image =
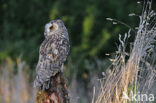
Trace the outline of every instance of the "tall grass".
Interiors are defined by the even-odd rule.
[[[12,59],[8,58],[5,62],[4,60],[0,66],[0,103],[34,103],[33,100],[33,90],[31,86],[30,87],[29,78],[30,80],[29,75],[27,70],[29,69],[28,65],[27,64],[19,59],[18,58],[16,62],[15,63]]]
[[[126,52],[127,48],[127,41],[131,35],[131,28],[127,34],[126,32],[123,38],[122,38],[120,34],[119,38],[120,44],[117,51],[114,59],[111,59],[112,63],[112,68],[113,69],[109,68],[108,69],[109,72],[103,77],[105,78],[100,79],[101,87],[102,88],[96,88],[94,89],[94,93],[92,103],[140,103],[149,102],[151,101],[145,100],[146,98],[140,97],[140,101],[138,98],[130,98],[135,94],[141,96],[141,94],[146,94],[149,96],[150,93],[156,94],[156,91],[152,92],[156,86],[154,86],[155,81],[156,77],[156,68],[155,70],[156,64],[156,59],[151,57],[156,57],[155,44],[154,46],[156,35],[156,21],[155,23],[156,18],[156,14],[152,9],[151,11],[151,6],[152,2],[148,0],[145,4],[144,2],[142,14],[143,15],[139,16],[140,20],[134,43],[133,43],[131,51],[129,51],[129,53]],[[98,93],[97,98],[95,98],[96,96],[95,95],[96,89],[102,91]],[[125,93],[128,98],[123,98],[125,95]],[[109,18],[108,19],[108,20],[113,21],[113,19]]]

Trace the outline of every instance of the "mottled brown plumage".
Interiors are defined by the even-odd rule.
[[[41,45],[40,47],[39,56],[39,60],[36,69],[36,78],[34,82],[34,87],[35,87],[43,91],[47,90],[53,87],[50,87],[53,81],[52,78],[56,76],[58,73],[62,72],[63,64],[66,60],[67,56],[69,52],[69,47],[70,49],[69,42],[68,33],[66,28],[63,23],[62,20],[53,20],[46,24],[45,29],[44,36],[45,34],[45,39]]]

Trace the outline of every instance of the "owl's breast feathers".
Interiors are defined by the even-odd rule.
[[[43,86],[43,88],[45,83],[45,87],[46,86],[45,82],[49,80],[51,76],[55,76],[58,72],[61,72],[61,68],[63,64],[66,60],[70,48],[69,41],[67,38],[63,37],[58,37],[60,38],[56,37],[58,38],[52,37],[54,38],[49,38],[44,40],[40,47],[40,50],[39,55],[40,53],[38,64],[36,68],[37,75],[36,78],[36,82],[35,87],[38,87]],[[47,86],[46,88],[48,88]]]

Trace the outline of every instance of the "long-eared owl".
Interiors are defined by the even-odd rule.
[[[57,73],[62,72],[63,65],[66,60],[67,56],[69,52],[70,47],[69,43],[69,39],[67,30],[62,20],[53,20],[51,21],[45,25],[45,29],[44,33],[45,39],[41,45],[40,47],[39,54],[39,60],[36,69],[36,77],[34,83],[34,87],[38,88],[42,90],[45,90],[49,88],[49,86],[50,78],[56,75]]]

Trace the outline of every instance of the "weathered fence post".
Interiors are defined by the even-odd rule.
[[[38,89],[37,95],[36,98],[36,102],[39,103],[67,103],[68,101],[68,93],[66,83],[67,85],[66,80],[62,72],[61,72],[59,73],[54,77],[53,77],[50,79],[51,83],[49,89],[48,89],[44,91],[42,91]]]

